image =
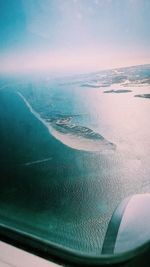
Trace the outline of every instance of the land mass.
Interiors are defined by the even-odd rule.
[[[139,95],[135,95],[135,97],[146,98],[146,99],[150,99],[150,94],[137,94]]]
[[[128,93],[133,91],[129,90],[123,90],[119,89],[121,90],[107,90],[102,93],[118,93],[116,94],[124,93]]]

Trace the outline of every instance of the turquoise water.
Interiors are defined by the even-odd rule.
[[[108,223],[115,208],[120,201],[131,194],[146,192],[150,192],[150,167],[149,163],[150,153],[150,122],[149,118],[150,110],[150,99],[141,97],[134,97],[137,95],[150,93],[149,79],[150,75],[150,66],[121,69],[74,77],[51,80],[45,79],[36,81],[9,83],[5,88],[0,90],[0,166],[1,170],[0,187],[0,220],[6,224],[29,233],[33,234],[59,245],[92,255],[100,255]],[[0,83],[5,86],[6,80]]]

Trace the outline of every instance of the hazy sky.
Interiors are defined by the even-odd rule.
[[[146,63],[150,63],[150,0],[0,0],[0,72],[24,72],[49,70],[50,73],[72,73],[92,71],[107,68],[140,64]]]

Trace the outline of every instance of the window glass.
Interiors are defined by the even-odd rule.
[[[108,226],[114,211],[119,203],[126,198],[135,194],[150,193],[149,177],[150,173],[150,119],[150,54],[149,46],[150,38],[149,31],[150,23],[149,18],[150,2],[145,0],[110,1],[98,0],[93,1],[73,0],[56,1],[52,0],[22,1],[0,0],[0,33],[1,37],[0,46],[0,224],[28,236],[36,238],[56,247],[91,257],[100,257],[103,253],[103,246]]]

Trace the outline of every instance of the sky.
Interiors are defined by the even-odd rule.
[[[0,0],[0,73],[11,73],[42,72],[47,71],[50,73],[80,73],[118,67],[145,64],[150,63],[150,0]]]

